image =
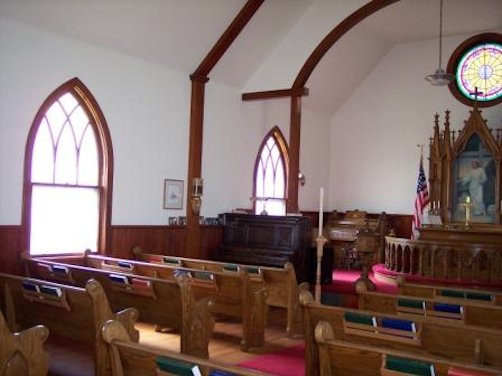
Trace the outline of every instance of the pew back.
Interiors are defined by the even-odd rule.
[[[208,299],[195,301],[191,287],[183,277],[168,280],[115,272],[80,265],[50,261],[45,258],[34,258],[24,257],[27,274],[41,278],[52,279],[56,273],[59,280],[66,277],[67,282],[81,287],[88,279],[93,278],[99,281],[107,293],[111,306],[115,309],[134,306],[139,310],[142,321],[162,326],[176,329],[180,331],[180,346],[181,352],[204,357],[208,357],[208,346],[214,325],[214,321],[209,310],[212,302]],[[61,273],[55,272],[60,269],[64,269],[66,274]]]
[[[258,289],[265,288],[266,292],[266,305],[274,307],[287,308],[287,324],[286,329],[288,336],[293,336],[301,332],[301,321],[298,302],[299,290],[294,267],[291,262],[286,262],[283,268],[266,266],[260,266],[229,263],[207,260],[188,258],[176,256],[168,256],[143,252],[140,247],[134,247],[132,251],[136,260],[145,262],[170,265],[215,272],[237,271],[244,268],[250,275],[250,280],[253,287]]]
[[[356,375],[361,376],[391,376],[417,374],[434,376],[448,376],[455,370],[462,370],[465,375],[491,376],[500,375],[501,369],[495,369],[491,367],[487,367],[462,364],[451,360],[434,356],[426,356],[413,353],[384,348],[362,344],[357,344],[337,339],[329,323],[320,321],[315,328],[315,339],[319,349],[320,366],[319,371],[320,376]]]
[[[95,375],[107,375],[109,371],[109,365],[107,361],[106,347],[101,338],[101,330],[103,325],[107,320],[114,319],[120,316],[120,320],[124,322],[132,337],[138,337],[133,327],[138,315],[137,310],[127,310],[116,315],[112,313],[102,286],[95,280],[90,279],[85,284],[85,288],[65,285],[36,279],[4,274],[0,274],[0,296],[4,302],[7,322],[11,328],[28,328],[40,324],[45,326],[50,330],[51,338],[55,337],[78,342],[92,349],[94,360],[94,369]]]
[[[399,316],[323,305],[315,303],[311,292],[302,292],[300,298],[302,308],[304,331],[306,346],[306,375],[316,375],[316,369],[319,363],[318,354],[314,341],[314,333],[316,324],[320,321],[328,321],[332,327],[336,338],[351,342],[382,346],[425,354],[426,353],[434,354],[457,360],[461,362],[483,364],[502,368],[502,331],[474,326],[435,322],[429,322],[423,319],[406,320]],[[382,333],[381,327],[404,329],[400,331]]]
[[[246,270],[212,271],[192,269],[168,264],[157,264],[98,256],[86,254],[83,260],[87,265],[93,268],[115,272],[120,271],[128,271],[137,275],[155,277],[160,280],[174,281],[180,274],[185,277],[196,299],[210,299],[212,303],[210,309],[213,314],[235,317],[242,320],[243,332],[241,347],[244,351],[254,347],[262,346],[265,340],[264,336],[267,316],[267,307],[265,303],[266,292],[261,281],[261,288],[252,285],[252,276]]]
[[[226,365],[213,361],[194,357],[165,350],[161,350],[132,342],[121,324],[117,321],[111,320],[104,325],[103,332],[104,341],[109,344],[112,368],[112,376],[149,376],[168,375],[159,371],[157,363],[160,360],[165,363],[170,363],[176,361],[198,366],[202,375],[207,376],[217,371],[221,371],[225,375],[260,376],[266,376],[267,374],[235,366]]]
[[[442,297],[428,298],[380,293],[379,292],[361,291],[358,294],[358,305],[359,309],[399,315],[411,317],[422,317],[429,320],[447,321],[465,324],[502,329],[502,307],[478,302],[465,299],[452,301]]]
[[[399,283],[399,293],[403,295],[417,296],[426,298],[439,299],[437,298],[448,300],[452,302],[461,304],[466,301],[474,303],[502,306],[502,291],[497,291],[481,289],[477,289],[435,285],[411,283],[401,280]]]

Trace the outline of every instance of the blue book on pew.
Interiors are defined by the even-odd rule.
[[[53,265],[52,268],[52,272],[59,275],[68,275],[69,272],[67,267],[60,265]]]
[[[22,284],[23,289],[30,292],[40,292],[39,286],[37,284],[27,281],[23,281]]]
[[[416,332],[416,326],[415,322],[408,320],[397,319],[391,318],[382,318],[380,323],[382,327],[386,328],[406,331],[411,332]]]
[[[209,373],[209,376],[239,376],[236,374],[231,372],[219,370],[214,370]]]
[[[127,276],[118,274],[109,274],[108,276],[110,280],[116,283],[123,284],[129,284],[129,280],[128,280]]]
[[[122,261],[120,261],[116,264],[120,267],[124,268],[131,269],[133,268],[131,263]]]
[[[433,307],[434,311],[449,313],[462,314],[463,310],[461,305],[454,304],[440,303],[434,303]]]

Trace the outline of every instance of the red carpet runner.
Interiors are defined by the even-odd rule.
[[[304,357],[304,343],[286,348],[276,352],[258,356],[250,360],[240,363],[239,366],[245,367],[279,376],[304,376],[305,372]]]

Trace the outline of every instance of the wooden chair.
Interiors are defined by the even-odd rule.
[[[35,376],[43,376],[47,375],[49,368],[49,357],[43,346],[49,335],[48,329],[42,325],[35,326],[16,333],[12,333],[7,326],[2,312],[0,310],[0,376],[14,376],[18,375]]]
[[[101,338],[101,328],[107,320],[116,319],[123,323],[131,338],[137,342],[139,334],[134,328],[134,324],[138,316],[138,310],[130,308],[117,313],[112,312],[102,286],[95,280],[89,280],[83,288],[59,284],[47,281],[5,274],[0,274],[0,297],[4,304],[5,317],[10,328],[17,331],[41,324],[49,329],[51,336],[47,344],[49,351],[51,373],[58,364],[55,355],[70,349],[75,346],[90,354],[92,365],[80,368],[82,374],[93,374],[97,376],[105,376],[109,374],[110,368],[106,345]],[[66,359],[62,366],[67,367],[72,365],[72,359]]]
[[[429,356],[363,344],[357,344],[337,339],[330,324],[321,320],[315,327],[315,340],[319,350],[319,368],[318,375],[323,376],[343,376],[347,375],[368,376],[406,376],[413,375],[446,376],[453,375],[476,376],[493,376],[501,374],[502,369],[490,367],[462,364],[448,359],[435,356]]]
[[[242,269],[248,271],[252,287],[259,290],[265,287],[266,295],[266,304],[270,307],[286,308],[287,313],[286,333],[290,338],[301,334],[301,323],[300,310],[298,298],[300,289],[307,289],[308,285],[304,282],[298,286],[294,267],[291,262],[286,262],[283,268],[266,266],[260,266],[230,263],[208,260],[197,259],[174,256],[168,256],[143,252],[140,247],[136,246],[132,250],[135,259],[139,261],[159,264],[178,265],[182,267],[218,272],[235,272]],[[117,262],[101,256],[88,255],[93,258],[101,258],[105,263],[107,259],[111,262]]]
[[[109,345],[112,368],[111,376],[124,376],[128,375],[143,376],[159,376],[168,374],[159,369],[159,364],[165,363],[170,364],[176,362],[176,365],[182,364],[184,366],[197,367],[204,376],[216,374],[218,370],[220,375],[265,376],[267,374],[235,366],[226,365],[213,361],[177,353],[171,351],[155,349],[147,346],[135,343],[130,339],[127,332],[121,323],[115,320],[110,320],[105,325],[103,329],[103,339]]]

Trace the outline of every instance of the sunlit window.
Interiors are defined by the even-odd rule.
[[[29,246],[31,254],[47,254],[81,252],[87,249],[95,252],[104,245],[104,230],[108,215],[103,200],[107,201],[109,196],[103,194],[108,183],[109,176],[102,171],[110,171],[109,148],[103,148],[110,140],[104,140],[99,136],[108,134],[103,119],[96,115],[100,112],[88,105],[93,103],[92,97],[79,80],[75,79],[56,90],[46,101],[37,115],[28,139],[25,180],[27,184],[25,222],[29,227]]]
[[[286,211],[286,204],[285,200],[286,196],[287,166],[287,148],[285,140],[279,129],[275,127],[266,136],[259,151],[255,168],[255,185],[254,190],[255,210],[255,214],[284,215]]]

